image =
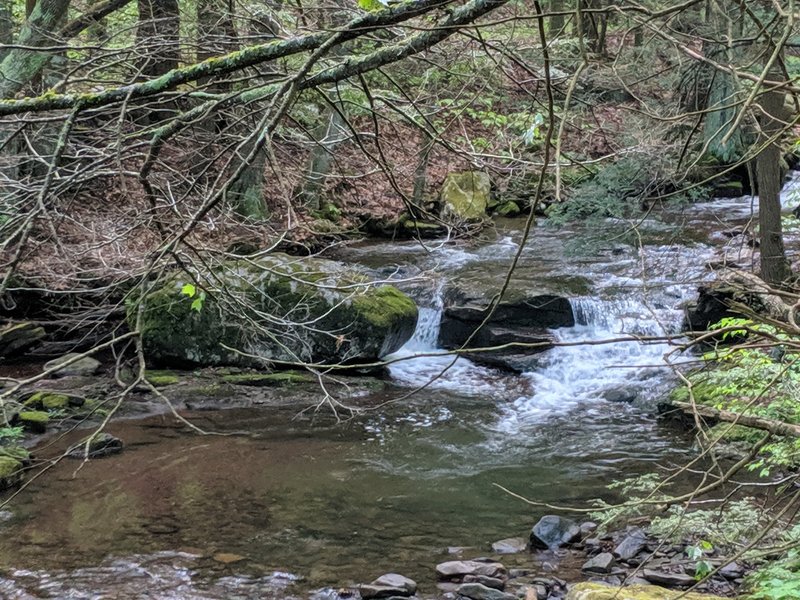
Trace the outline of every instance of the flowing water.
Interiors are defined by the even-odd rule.
[[[113,423],[109,429],[128,443],[122,455],[85,463],[64,461],[54,466],[13,500],[0,523],[0,598],[309,598],[334,598],[327,588],[367,581],[391,570],[416,578],[425,594],[434,592],[433,566],[452,557],[447,546],[467,547],[462,556],[483,555],[493,540],[525,534],[541,512],[499,490],[495,483],[536,501],[585,506],[594,497],[615,498],[606,486],[615,479],[681,462],[691,453],[691,440],[656,420],[654,406],[674,382],[664,357],[676,362],[687,358],[674,353],[682,318],[681,306],[708,275],[705,263],[714,259],[720,222],[739,226],[748,218],[750,201],[746,198],[705,204],[637,224],[638,246],[607,243],[579,252],[574,243],[591,232],[537,227],[524,250],[511,288],[518,292],[555,292],[570,296],[577,325],[552,332],[562,344],[541,354],[536,368],[519,376],[436,352],[443,301],[453,286],[490,292],[498,288],[523,235],[511,221],[493,241],[473,244],[367,244],[346,250],[342,256],[382,275],[405,279],[422,306],[416,334],[393,358],[385,388],[360,395],[359,404],[368,409],[341,424],[325,412],[298,413],[299,407],[245,408],[184,414],[208,430],[246,432],[250,435],[199,437],[164,415]],[[553,557],[524,555],[506,560],[536,568]],[[660,341],[604,343],[611,338],[662,337]],[[45,457],[70,443],[69,437],[37,452]],[[631,402],[608,401],[621,394]]]

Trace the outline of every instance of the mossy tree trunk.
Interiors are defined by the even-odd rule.
[[[0,45],[8,45],[12,43],[13,39],[14,24],[12,14],[12,0],[0,0]],[[8,50],[0,49],[0,63],[8,52]]]
[[[332,107],[327,111],[322,124],[313,132],[316,144],[312,150],[309,160],[301,193],[303,203],[313,210],[320,210],[323,204],[324,185],[331,171],[336,148],[347,136],[346,124],[341,112],[343,106],[339,102],[336,107]]]
[[[564,28],[566,22],[564,14],[555,14],[550,17],[548,23],[550,36],[558,35]],[[549,11],[555,13],[556,13],[568,10],[568,3],[564,0],[550,0],[549,5]]]
[[[791,274],[785,251],[782,232],[780,195],[782,176],[780,165],[781,153],[779,138],[783,123],[787,117],[784,105],[784,93],[779,90],[769,90],[762,95],[759,103],[763,112],[760,117],[759,147],[763,147],[755,160],[759,202],[760,254],[761,277],[770,285],[781,285]],[[773,69],[770,79],[779,80],[783,77],[780,69]]]

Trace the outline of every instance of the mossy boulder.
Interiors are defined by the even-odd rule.
[[[71,405],[70,397],[65,394],[40,391],[35,393],[28,398],[24,403],[25,407],[48,410],[58,410],[65,409]]]
[[[499,216],[512,218],[520,215],[522,211],[517,203],[513,201],[508,201],[498,206],[495,210],[495,214]]]
[[[670,590],[658,586],[650,585],[612,586],[600,583],[588,582],[575,584],[568,592],[565,600],[675,600],[679,598],[683,600],[727,600],[719,596],[693,592],[685,592]]]
[[[491,189],[491,182],[489,177],[486,173],[473,171],[451,173],[446,177],[441,189],[441,200],[443,208],[443,215],[447,217],[470,221],[480,220],[484,218],[490,201]]]
[[[22,462],[12,457],[0,455],[0,491],[15,487],[22,482],[23,474],[23,466]]]
[[[354,363],[372,362],[399,349],[414,333],[418,312],[415,303],[393,286],[377,284],[355,269],[334,261],[306,257],[296,258],[276,253],[251,261],[228,261],[215,268],[205,279],[192,281],[184,274],[177,274],[161,282],[146,296],[142,324],[142,341],[149,360],[156,364],[182,366],[214,366],[218,365],[261,366],[269,362]],[[129,304],[129,323],[136,319],[136,302]],[[187,284],[194,295],[187,295]]]
[[[27,430],[34,433],[45,433],[49,420],[49,413],[42,411],[22,411],[17,416],[18,422]]]

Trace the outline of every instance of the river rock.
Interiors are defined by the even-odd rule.
[[[79,359],[74,362],[59,369],[53,373],[56,377],[79,376],[89,376],[93,375],[99,370],[101,363],[97,360],[88,356]],[[80,355],[76,353],[70,353],[63,356],[45,363],[44,370],[50,370]]]
[[[368,585],[363,585],[359,586],[359,591],[363,600],[374,599],[384,599],[394,597],[408,597],[413,596],[416,592],[417,586],[416,582],[402,575],[394,573],[390,573],[381,576]]]
[[[644,585],[612,586],[595,582],[582,582],[571,587],[564,600],[673,600],[676,595],[675,591],[652,585]],[[691,592],[681,596],[681,600],[727,600],[722,597],[706,594]]]
[[[482,576],[501,579],[507,578],[507,571],[504,565],[498,562],[471,560],[465,561],[448,561],[437,565],[436,570],[437,577],[441,580],[460,581],[466,576],[470,575],[475,576]]]
[[[491,182],[489,177],[486,173],[474,171],[450,173],[444,180],[441,190],[442,213],[444,217],[458,220],[473,221],[480,220],[485,217],[491,194]]]
[[[633,527],[627,534],[614,550],[614,554],[622,560],[626,561],[632,559],[645,548],[647,541],[644,531],[637,527]]]
[[[527,541],[523,538],[508,538],[492,543],[492,551],[498,554],[510,554],[519,553],[525,551],[527,547]]]
[[[543,549],[555,549],[576,541],[580,538],[580,527],[576,522],[556,515],[545,515],[533,526],[530,538],[532,547]]]
[[[105,432],[101,432],[92,436],[89,441],[88,448],[85,441],[72,447],[68,452],[68,456],[72,458],[82,459],[87,458],[98,458],[122,452],[124,445],[121,439]]]
[[[616,563],[615,557],[610,552],[603,552],[589,559],[582,567],[582,571],[590,573],[594,573],[607,574],[611,572]]]
[[[645,579],[653,583],[669,587],[688,587],[696,583],[695,578],[685,573],[679,572],[675,573],[662,571],[651,569],[644,569],[641,574]]]
[[[307,257],[295,258],[277,252],[251,261],[229,261],[216,268],[207,281],[193,282],[184,274],[176,274],[162,282],[146,297],[142,325],[142,340],[148,359],[155,363],[179,365],[222,365],[263,366],[268,361],[297,361],[317,363],[372,362],[399,349],[413,334],[418,314],[416,303],[393,286],[376,284],[356,269],[335,261]],[[130,303],[128,321],[136,319],[136,303]],[[225,346],[243,351],[248,356],[229,350]],[[231,310],[231,303],[235,298],[238,310]]]
[[[555,338],[547,329],[573,326],[575,322],[571,304],[567,298],[550,294],[542,294],[500,303],[490,319],[475,333],[488,315],[489,305],[469,302],[463,305],[457,301],[449,303],[443,311],[438,342],[441,347],[449,349],[470,349],[489,348],[505,345],[511,345],[501,350],[470,353],[470,358],[481,363],[517,372],[529,370],[535,366],[535,355],[552,347]]]
[[[479,583],[465,583],[457,588],[457,592],[460,597],[472,600],[516,600],[516,596],[512,594],[506,593],[500,590],[488,587]]]

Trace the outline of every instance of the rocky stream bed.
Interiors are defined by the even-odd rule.
[[[468,598],[474,600],[548,599],[601,600],[606,588],[574,583],[587,580],[687,589],[696,582],[683,546],[656,541],[636,526],[600,534],[589,521],[526,504],[497,486],[544,504],[585,507],[593,498],[616,501],[619,493],[606,487],[614,480],[680,464],[693,454],[691,435],[658,417],[656,407],[674,385],[674,375],[664,359],[680,338],[685,306],[719,261],[746,263],[753,255],[740,230],[749,217],[750,199],[725,199],[668,212],[637,223],[638,246],[606,242],[587,249],[575,245],[590,232],[537,227],[523,252],[504,306],[484,330],[479,345],[538,344],[536,353],[515,347],[454,357],[443,350],[462,345],[466,331],[484,316],[480,308],[501,284],[521,237],[519,220],[499,221],[495,234],[475,242],[370,242],[339,248],[330,256],[367,276],[393,283],[416,301],[419,315],[413,336],[400,348],[397,330],[385,327],[394,352],[385,371],[322,378],[306,373],[258,374],[247,364],[151,373],[152,381],[180,415],[210,435],[200,435],[175,418],[160,399],[144,390],[135,391],[90,460],[82,460],[81,445],[114,386],[110,357],[38,383],[40,396],[17,412],[40,413],[27,419],[31,452],[45,462],[75,448],[78,459],[55,462],[4,505],[0,527],[0,596],[11,598],[315,598]],[[720,573],[698,591],[731,596],[741,582],[746,564],[720,564]],[[2,368],[15,378],[42,370],[42,363]],[[649,586],[634,598],[661,598],[665,592]],[[795,183],[783,193],[789,203]]]

